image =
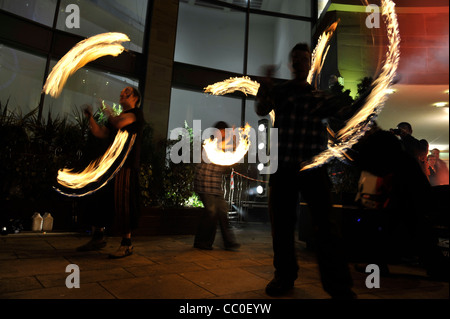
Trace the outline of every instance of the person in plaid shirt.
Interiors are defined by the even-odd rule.
[[[312,169],[300,172],[301,166],[326,149],[327,143],[326,119],[331,117],[341,119],[355,108],[351,107],[344,107],[339,103],[340,99],[328,93],[316,91],[306,82],[311,65],[311,54],[307,44],[297,44],[290,52],[290,67],[295,79],[279,84],[274,85],[271,76],[271,70],[267,69],[267,76],[261,79],[254,111],[260,116],[264,116],[273,110],[275,111],[274,127],[278,129],[278,170],[271,175],[269,183],[269,206],[272,228],[275,273],[273,278],[266,287],[266,294],[273,296],[283,295],[291,290],[298,275],[298,266],[295,249],[296,210],[299,198],[299,191],[308,204],[316,233],[318,263],[324,290],[334,298],[352,298],[356,297],[351,288],[353,283],[348,267],[338,226],[332,219],[331,185],[325,165]]]
[[[194,247],[199,249],[212,250],[216,235],[217,223],[219,223],[223,240],[225,250],[235,250],[239,248],[240,244],[236,242],[235,236],[232,230],[229,226],[228,217],[228,212],[229,208],[227,203],[224,198],[224,191],[222,187],[222,176],[230,171],[230,167],[226,166],[217,165],[213,163],[205,163],[203,162],[197,165],[195,172],[194,189],[199,196],[205,208],[204,212],[200,220],[194,241]],[[229,127],[225,122],[222,121],[215,124],[215,128],[219,129],[222,135],[222,143],[225,143],[225,129]]]

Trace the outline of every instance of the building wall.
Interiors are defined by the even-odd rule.
[[[166,140],[167,136],[172,79],[172,72],[175,48],[176,31],[178,11],[178,0],[155,0],[154,3],[149,36],[149,54],[147,58],[147,68],[144,91],[144,116],[146,121],[152,125],[154,132],[154,140],[157,144],[160,140]]]

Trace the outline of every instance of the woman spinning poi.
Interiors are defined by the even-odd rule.
[[[73,197],[81,197],[95,192],[104,186],[115,177],[114,191],[115,213],[115,225],[119,227],[123,238],[119,248],[115,253],[110,254],[110,258],[121,258],[132,254],[133,250],[131,243],[131,230],[136,228],[139,214],[138,187],[138,180],[140,149],[140,142],[144,119],[140,107],[141,97],[139,91],[132,87],[125,87],[120,94],[120,103],[124,112],[114,117],[111,110],[106,107],[105,112],[108,117],[108,123],[104,126],[97,123],[93,117],[91,107],[85,110],[92,132],[96,137],[105,138],[111,135],[115,135],[114,141],[104,155],[87,166],[83,171],[78,173],[65,169],[59,171],[57,179],[58,185],[54,188],[61,194]],[[126,35],[119,33],[107,33],[92,37],[80,42],[65,55],[53,69],[44,86],[44,92],[57,98],[61,92],[62,88],[68,77],[89,62],[105,55],[111,55],[116,56],[125,50],[119,42],[130,41]],[[94,230],[94,237],[86,244],[82,246],[77,250],[95,250],[103,248],[106,244],[103,238],[104,227]]]

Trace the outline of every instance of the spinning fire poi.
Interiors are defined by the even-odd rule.
[[[373,83],[373,88],[364,105],[354,116],[347,121],[345,126],[336,133],[336,138],[328,147],[328,149],[313,158],[311,162],[304,166],[302,170],[309,169],[325,163],[334,157],[344,160],[347,158],[345,152],[358,142],[358,141],[372,126],[376,117],[381,111],[387,98],[386,90],[393,84],[400,58],[400,52],[399,48],[400,42],[400,37],[397,16],[395,10],[395,3],[390,0],[381,0],[381,9],[383,18],[386,25],[388,42],[388,50],[385,61],[380,74]]]
[[[79,197],[91,194],[107,184],[115,175],[120,170],[133,146],[136,135],[130,135],[125,131],[119,130],[115,137],[114,141],[102,157],[92,162],[82,172],[75,172],[69,169],[62,169],[58,171],[57,181],[59,185],[54,187],[55,190],[64,195],[72,197]],[[126,49],[120,43],[131,40],[123,33],[110,32],[96,35],[82,41],[77,44],[59,60],[49,75],[43,88],[43,92],[56,98],[60,95],[65,84],[70,76],[88,63],[106,55],[117,56]]]
[[[237,144],[236,150],[232,151],[227,151],[227,149],[233,148],[234,140],[233,141],[234,134],[230,135],[226,140],[222,141],[224,147],[218,147],[218,138],[204,140],[203,147],[209,160],[213,163],[219,165],[225,166],[229,166],[234,164],[240,161],[245,155],[247,153],[250,146],[249,133],[251,126],[247,124],[244,128],[238,128],[239,136],[239,140]]]

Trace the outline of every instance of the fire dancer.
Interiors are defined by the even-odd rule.
[[[271,175],[269,193],[269,211],[271,216],[275,272],[274,277],[266,287],[266,294],[273,296],[283,295],[293,288],[299,267],[296,259],[295,242],[296,209],[299,191],[307,202],[312,216],[317,239],[317,253],[323,288],[334,298],[355,298],[352,288],[352,280],[342,246],[340,231],[336,222],[332,220],[331,185],[325,165],[299,172],[302,165],[327,148],[327,136],[323,121],[331,116],[345,117],[344,110],[351,112],[354,108],[343,108],[340,104],[341,99],[337,96],[331,96],[314,90],[307,80],[308,74],[311,67],[311,55],[308,44],[296,44],[290,53],[290,66],[294,79],[281,84],[273,85],[270,67],[267,71],[267,76],[259,81],[261,85],[257,95],[256,113],[260,116],[265,116],[274,109],[276,116],[274,127],[278,128],[278,156],[279,164],[277,172]]]
[[[212,163],[201,163],[196,167],[194,185],[195,189],[201,200],[204,205],[205,209],[198,226],[194,241],[194,247],[199,249],[208,250],[212,250],[216,235],[217,223],[219,223],[223,240],[225,250],[236,250],[241,246],[236,240],[234,233],[229,225],[228,216],[229,207],[224,198],[224,192],[222,188],[222,175],[226,172],[230,170],[230,166],[223,166]],[[215,128],[220,130],[222,138],[221,140],[222,148],[225,152],[225,129],[229,127],[227,123],[220,121],[215,124]]]
[[[132,87],[125,87],[120,94],[120,104],[124,110],[119,116],[114,116],[111,109],[107,107],[104,111],[108,119],[107,125],[99,125],[93,117],[92,107],[85,108],[85,115],[88,117],[91,131],[95,137],[102,138],[106,138],[114,134],[119,130],[125,130],[132,134],[137,134],[135,143],[123,166],[114,178],[114,204],[115,208],[114,219],[114,227],[122,234],[122,240],[120,246],[117,251],[109,255],[110,258],[122,258],[130,255],[134,252],[131,240],[131,231],[137,228],[140,209],[139,206],[139,167],[142,132],[144,121],[142,110],[139,106],[141,102],[141,96],[138,90]],[[86,244],[78,248],[78,250],[86,251],[91,250],[97,250],[105,246],[104,235],[104,227],[94,227],[93,236],[91,240]]]

